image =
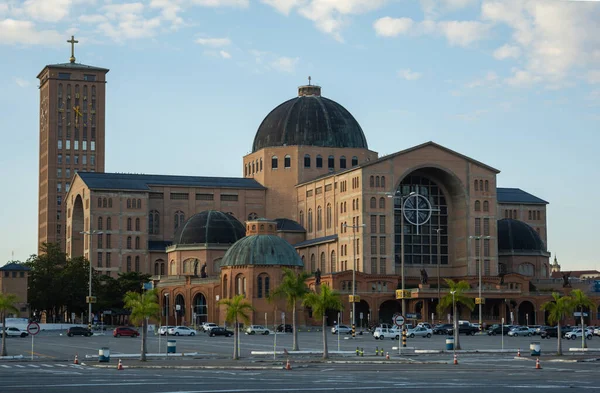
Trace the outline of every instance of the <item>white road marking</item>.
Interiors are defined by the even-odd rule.
[[[32,364],[27,365],[30,367],[36,368],[40,368],[40,366]]]
[[[49,368],[53,368],[53,366],[51,365],[45,364],[41,364],[41,366]]]
[[[0,365],[1,367],[6,368],[12,368],[10,366],[6,365]]]
[[[21,365],[15,365],[15,367],[21,368],[25,368],[25,366]]]

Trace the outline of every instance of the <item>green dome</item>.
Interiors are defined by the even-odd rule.
[[[285,240],[275,235],[250,235],[239,240],[231,246],[223,257],[221,266],[245,266],[250,265],[275,266],[303,267],[302,260],[292,245]]]

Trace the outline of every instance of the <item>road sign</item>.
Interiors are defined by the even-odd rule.
[[[480,304],[484,305],[485,303],[485,298],[480,298],[478,296],[475,300],[475,304],[478,305]]]
[[[86,296],[86,303],[93,303],[91,304],[96,303],[97,298],[94,296]]]
[[[407,299],[412,297],[412,291],[410,290],[405,290],[397,289],[396,292],[396,299]]]
[[[361,299],[359,295],[349,295],[349,302],[352,303],[360,303]]]
[[[40,329],[40,328],[39,324],[35,322],[32,322],[27,325],[27,329],[28,333],[32,335],[36,335],[39,333]]]
[[[404,325],[405,321],[404,317],[402,315],[398,314],[397,314],[393,316],[393,322],[396,326],[401,327]]]
[[[112,314],[112,310],[104,310],[103,313],[105,315],[110,315]]]

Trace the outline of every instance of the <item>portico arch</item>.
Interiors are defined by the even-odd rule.
[[[379,319],[378,323],[386,323],[391,324],[392,322],[393,315],[401,312],[401,303],[396,300],[387,300],[382,303],[379,308]]]
[[[526,324],[532,325],[536,323],[536,313],[534,304],[531,301],[525,300],[519,304],[518,309],[518,324],[523,325],[528,325]]]
[[[175,314],[177,318],[177,322],[175,323],[183,324],[183,320],[185,316],[185,299],[183,295],[179,293],[176,297],[175,302]]]
[[[192,315],[194,325],[198,326],[202,323],[208,321],[208,308],[206,296],[202,293],[197,293],[194,297],[192,304],[193,304],[193,317]]]
[[[81,195],[77,195],[74,202],[73,207],[72,215],[71,232],[71,258],[82,256],[84,255],[84,236],[81,232],[85,231],[84,226],[84,214],[83,201]]]

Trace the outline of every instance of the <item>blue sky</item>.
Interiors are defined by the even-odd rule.
[[[518,187],[549,201],[549,248],[566,270],[600,268],[596,249],[600,163],[597,147],[600,142],[600,3],[594,1],[366,0],[162,0],[121,2],[100,0],[0,0],[0,134],[0,170],[4,192],[0,193],[0,206],[4,206],[0,231],[0,264],[14,257],[23,260],[37,251],[38,116],[39,94],[35,77],[45,64],[67,62],[71,51],[66,41],[73,33],[80,42],[76,47],[77,62],[108,68],[106,171],[168,174],[242,176],[242,156],[250,151],[255,131],[263,117],[279,103],[296,95],[296,86],[306,83],[308,75],[323,88],[323,95],[344,105],[359,120],[372,150],[387,154],[431,140],[500,169],[499,187]]]

